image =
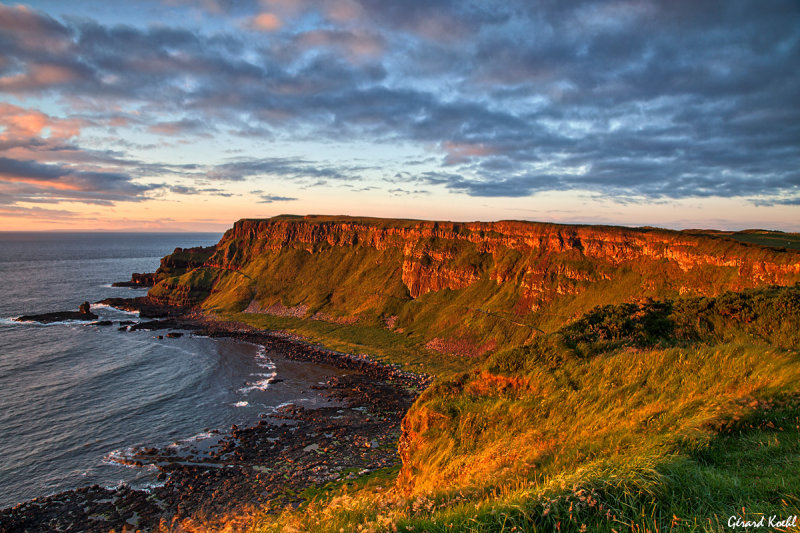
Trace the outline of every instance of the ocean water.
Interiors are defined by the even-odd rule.
[[[324,402],[310,387],[336,373],[336,369],[285,360],[254,345],[226,339],[211,339],[187,334],[177,339],[156,337],[165,331],[119,332],[117,320],[139,320],[136,315],[109,308],[92,307],[101,318],[116,321],[113,327],[71,322],[46,325],[13,322],[19,315],[76,309],[80,303],[115,296],[129,297],[146,294],[146,289],[112,288],[110,282],[128,280],[132,272],[154,272],[161,257],[178,247],[216,244],[220,234],[0,233],[0,422],[0,509],[26,500],[90,484],[115,486],[123,482],[140,488],[156,481],[153,469],[124,467],[112,459],[133,446],[179,444],[205,438],[209,429],[252,423],[262,414],[286,402]],[[283,381],[269,384],[277,376]]]

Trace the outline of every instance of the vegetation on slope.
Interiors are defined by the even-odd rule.
[[[259,530],[340,531],[371,530],[396,531],[726,531],[731,516],[757,521],[762,514],[786,518],[800,512],[800,333],[781,324],[800,324],[800,286],[723,294],[717,298],[697,298],[599,308],[554,334],[540,336],[531,344],[497,353],[477,368],[438,382],[425,392],[406,417],[402,472],[394,488],[336,489],[310,503],[303,511],[261,517]]]
[[[740,242],[778,249],[787,249],[800,250],[800,234],[796,233],[788,233],[779,231],[763,230],[756,230],[754,229],[735,232],[699,230],[694,230],[691,232],[700,235],[706,235],[727,238]]]

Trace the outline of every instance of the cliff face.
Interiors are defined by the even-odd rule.
[[[181,251],[182,268],[174,269],[174,274],[189,271],[200,262],[208,272],[203,278],[204,287],[191,287],[187,277],[165,276],[152,295],[175,302],[193,294],[192,304],[210,303],[205,296],[217,293],[214,306],[226,300],[219,294],[236,287],[236,306],[257,310],[279,304],[287,308],[305,306],[305,315],[400,317],[395,327],[408,329],[425,317],[428,336],[436,336],[437,329],[452,334],[496,329],[486,313],[500,314],[507,321],[549,309],[559,301],[572,315],[594,305],[647,296],[658,297],[685,294],[714,295],[720,292],[770,284],[787,285],[800,281],[800,253],[747,245],[726,239],[663,230],[594,226],[574,226],[508,221],[489,223],[465,223],[324,217],[279,217],[265,220],[240,220],[226,233],[214,250]],[[436,308],[458,301],[460,316],[484,312],[481,320],[435,317]]]
[[[300,246],[312,253],[321,251],[326,247],[367,246],[380,251],[394,249],[402,251],[402,280],[412,298],[443,289],[464,289],[485,275],[499,283],[517,283],[535,307],[556,295],[579,291],[580,283],[609,279],[617,266],[662,263],[683,273],[706,269],[731,271],[725,286],[717,289],[736,289],[764,284],[785,284],[800,278],[800,254],[783,253],[710,238],[656,230],[646,231],[612,227],[566,226],[518,222],[476,223],[406,222],[370,221],[348,222],[307,219],[293,220],[240,220],[224,236],[210,262],[226,268],[241,269],[256,255],[265,251],[278,251],[287,246]],[[709,292],[703,287],[685,286],[684,291]],[[517,260],[497,261],[511,252],[519,256]],[[473,256],[462,262],[464,252]]]

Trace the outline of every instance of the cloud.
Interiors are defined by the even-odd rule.
[[[355,167],[339,169],[331,165],[324,165],[300,158],[282,158],[267,158],[239,160],[214,166],[206,173],[209,179],[221,181],[241,181],[261,176],[274,176],[294,180],[310,180],[317,181],[321,179],[346,180],[356,178],[355,173],[360,169]]]
[[[394,196],[410,196],[431,195],[430,191],[421,189],[417,189],[411,190],[400,188],[394,188],[387,191],[390,194]]]
[[[204,194],[221,197],[231,197],[235,195],[223,189],[206,187],[197,187],[186,185],[173,185],[168,188],[171,193],[183,195],[195,195]]]
[[[5,205],[4,199],[0,195],[0,216],[11,217],[15,219],[33,219],[40,223],[43,220],[47,220],[66,221],[76,219],[79,215],[76,213],[68,210],[58,209],[48,209],[36,206],[32,207],[27,207],[11,205]]]
[[[311,158],[246,157],[201,169],[151,164],[137,171],[133,158],[81,149],[77,136],[87,124],[134,128],[173,137],[232,134],[297,143],[350,141],[355,146],[413,146],[437,156],[413,174],[417,182],[472,196],[521,197],[549,190],[591,191],[618,198],[654,200],[719,196],[786,201],[797,196],[800,161],[800,12],[795,1],[778,0],[767,5],[741,1],[678,2],[674,5],[648,1],[500,2],[337,0],[273,0],[237,2],[206,1],[205,9],[270,33],[262,35],[163,25],[145,28],[72,19],[62,21],[28,8],[0,6],[0,46],[6,54],[0,65],[0,93],[58,95],[87,106],[83,118],[55,119],[35,111],[1,110],[8,124],[0,141],[15,161],[52,164],[64,171],[75,165],[95,165],[58,178],[75,181],[89,171],[127,176],[127,183],[146,174],[180,173],[229,182],[274,175],[303,185],[328,180],[346,184],[362,180],[362,165],[326,165]],[[388,175],[409,171],[399,159],[383,164]],[[103,111],[111,103],[135,109],[138,114]]]
[[[779,206],[800,206],[800,196],[793,196],[793,197],[774,199],[755,199],[751,202],[757,206],[765,206],[769,207],[778,205]]]
[[[0,157],[0,178],[10,181],[24,181],[28,180],[43,181],[57,180],[69,174],[69,171],[55,165],[48,165],[42,164],[32,161],[19,161],[3,157]]]
[[[137,183],[136,178],[148,172],[159,174],[186,172],[191,168],[161,166],[124,158],[119,153],[84,149],[73,142],[87,122],[78,118],[64,119],[50,116],[42,112],[0,102],[0,122],[5,127],[0,132],[0,190],[7,196],[13,194],[17,202],[54,203],[65,201],[107,205],[120,201],[140,201],[146,199],[149,192],[155,190],[159,186]]]
[[[283,24],[280,18],[276,15],[272,13],[268,13],[264,12],[257,15],[248,20],[245,25],[246,27],[255,30],[272,32],[270,31],[275,31],[281,28]]]
[[[215,129],[202,120],[192,119],[184,119],[180,120],[160,122],[152,124],[147,129],[153,133],[170,136],[185,135],[189,134],[193,135],[210,136]]]
[[[0,183],[5,185],[14,184],[22,184],[28,186],[17,190],[18,196],[28,202],[37,201],[76,201],[109,205],[116,201],[139,201],[145,198],[145,193],[157,187],[134,183],[129,175],[121,173],[74,169],[63,165],[51,164],[44,164],[28,160],[16,160],[0,156]]]
[[[385,42],[380,35],[366,31],[357,30],[353,31],[318,29],[299,33],[294,40],[294,44],[304,49],[313,49],[320,48],[337,52],[353,59],[377,58],[384,52]]]
[[[84,121],[77,119],[65,119],[53,118],[40,111],[15,106],[11,104],[0,102],[0,123],[4,128],[0,133],[0,142],[24,138],[28,139],[40,136],[46,128],[49,139],[63,141],[76,136],[80,133],[80,129],[85,125]]]
[[[267,194],[260,195],[259,203],[270,203],[281,202],[294,201],[298,200],[298,198]]]

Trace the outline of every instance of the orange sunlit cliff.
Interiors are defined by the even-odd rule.
[[[523,341],[534,329],[551,330],[597,305],[642,299],[698,295],[712,296],[724,291],[767,285],[791,285],[800,280],[800,252],[745,244],[726,237],[655,229],[564,225],[511,221],[488,223],[462,223],[317,216],[297,217],[283,216],[264,220],[239,220],[212,249],[179,250],[166,258],[149,298],[161,303],[199,305],[208,310],[237,311],[326,320],[343,323],[381,323],[395,331],[421,335],[446,351],[455,338],[466,338],[487,349],[510,338]]]

